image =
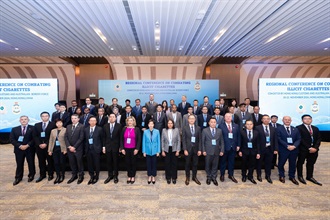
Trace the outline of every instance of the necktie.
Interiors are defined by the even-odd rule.
[[[245,112],[242,112],[242,116],[244,119],[245,115]]]
[[[46,127],[46,123],[44,122],[42,126],[43,133],[45,131]]]
[[[23,126],[22,133],[23,137],[25,135],[26,131],[26,126]]]
[[[223,105],[220,105],[220,108],[223,108]]]
[[[310,135],[311,135],[312,137],[313,133],[311,126],[309,125],[308,127]]]
[[[99,116],[99,124],[101,122],[102,118],[102,116]]]
[[[251,140],[251,131],[249,131],[248,138],[250,142]]]
[[[212,128],[212,137],[216,136],[215,135],[215,130],[216,129]]]
[[[258,121],[258,114],[255,114],[256,121]]]
[[[76,126],[74,125],[72,125],[72,134],[74,131]]]
[[[183,110],[185,108],[186,104],[184,101],[183,106]]]
[[[205,123],[207,118],[206,114],[203,114],[204,121]]]
[[[157,120],[159,123],[160,119],[160,113],[158,113]]]
[[[103,108],[103,104],[101,104],[100,107]]]
[[[228,125],[228,129],[229,133],[232,133],[231,125],[229,123]]]
[[[194,126],[191,126],[191,134],[194,135]]]
[[[73,107],[72,110],[72,114],[76,113],[75,112],[76,107]]]
[[[145,121],[146,115],[144,113],[142,116],[142,120]]]
[[[276,127],[276,123],[273,123],[273,127],[277,128]]]
[[[64,112],[60,113],[60,119],[62,119],[64,113],[62,113]]]
[[[216,114],[216,120],[218,123],[219,118],[218,114],[217,116]]]
[[[269,136],[268,126],[265,126],[265,132],[266,136]]]
[[[112,136],[113,131],[114,127],[112,123],[110,126],[110,132],[111,138]]]
[[[92,138],[93,134],[93,128],[91,128],[90,131],[90,138]]]
[[[288,135],[290,135],[290,131],[289,127],[286,127]]]
[[[194,114],[196,114],[196,111],[197,107],[195,105],[194,110]]]

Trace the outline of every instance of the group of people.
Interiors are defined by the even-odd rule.
[[[63,182],[65,178],[66,158],[68,158],[72,175],[67,182],[69,184],[77,180],[78,185],[84,181],[84,175],[83,156],[86,156],[89,176],[88,184],[98,183],[100,170],[101,154],[105,154],[108,176],[104,183],[108,183],[112,180],[118,184],[118,162],[120,153],[124,155],[127,172],[127,184],[133,184],[135,180],[137,163],[136,157],[140,151],[146,159],[147,167],[147,184],[155,184],[157,173],[157,158],[161,156],[165,158],[165,176],[168,184],[177,184],[177,164],[179,155],[182,150],[185,158],[185,184],[189,186],[192,169],[192,181],[199,185],[201,184],[197,177],[197,169],[199,157],[203,155],[205,159],[206,185],[218,185],[217,178],[218,171],[220,168],[220,181],[225,182],[225,171],[228,166],[228,178],[234,182],[238,182],[234,176],[235,159],[236,155],[242,158],[241,172],[242,182],[250,181],[257,185],[253,175],[255,169],[257,173],[257,180],[262,182],[262,167],[264,165],[265,179],[272,184],[271,169],[278,153],[278,167],[279,181],[285,183],[285,175],[284,164],[289,161],[288,179],[298,186],[295,176],[296,170],[299,182],[306,184],[303,174],[303,165],[306,161],[307,172],[306,179],[318,185],[323,185],[313,178],[314,165],[317,159],[321,140],[321,136],[318,128],[312,125],[312,116],[306,114],[302,116],[302,124],[296,127],[291,126],[291,119],[288,115],[283,117],[283,125],[277,123],[278,117],[274,115],[260,114],[258,106],[251,107],[249,98],[237,106],[236,100],[232,100],[229,106],[225,105],[225,99],[216,99],[213,106],[205,95],[203,102],[200,106],[197,99],[191,105],[184,94],[181,101],[177,106],[172,99],[169,107],[165,99],[161,105],[154,101],[154,95],[150,94],[147,102],[142,107],[140,99],[136,99],[134,108],[130,104],[130,100],[125,101],[126,107],[119,106],[117,98],[113,98],[111,105],[104,104],[104,98],[99,98],[99,103],[95,105],[91,104],[90,98],[86,98],[86,104],[79,108],[75,100],[71,101],[72,106],[67,110],[65,105],[56,103],[54,113],[42,112],[40,116],[42,121],[33,126],[28,124],[29,120],[28,116],[20,116],[20,126],[13,128],[10,135],[10,140],[14,147],[16,162],[16,173],[13,185],[20,183],[23,177],[25,158],[28,164],[28,182],[33,181],[36,171],[34,159],[37,154],[40,175],[36,182],[40,182],[48,176],[48,181],[53,180],[56,172],[55,185]]]

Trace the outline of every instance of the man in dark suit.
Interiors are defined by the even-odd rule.
[[[220,101],[220,107],[219,105],[220,111],[220,115],[224,116],[225,114],[226,112],[227,114],[227,110],[228,108],[226,104],[225,106],[225,102],[224,98],[220,98],[219,103]]]
[[[224,121],[222,114],[221,116],[220,113],[221,111],[219,107],[215,107],[214,110],[214,115],[211,117],[215,118],[217,123],[216,122],[216,127],[219,128],[222,123],[223,125]]]
[[[62,104],[60,106],[60,112],[56,114],[56,119],[61,119],[63,123],[63,127],[67,127],[67,125],[71,123],[70,116],[70,112],[69,114],[66,110],[66,106]]]
[[[167,122],[166,116],[164,112],[163,111],[163,107],[159,104],[156,109],[157,111],[153,114],[154,126],[155,129],[159,130],[161,136],[162,133],[163,128],[164,129]]]
[[[90,114],[95,115],[96,115],[96,112],[94,111],[95,105],[93,105],[91,100],[88,96],[85,100],[86,105],[83,105],[82,107],[82,111],[83,113],[85,108],[89,108],[90,112]]]
[[[303,177],[303,165],[306,159],[307,161],[306,165],[307,173],[306,179],[310,181],[315,184],[322,186],[323,185],[313,178],[314,165],[316,162],[318,155],[319,148],[321,143],[321,136],[318,128],[312,125],[311,126],[312,120],[312,116],[306,114],[302,116],[302,120],[303,124],[297,126],[301,136],[301,141],[299,147],[299,151],[297,165],[297,169],[298,179],[301,183],[306,184],[306,183]]]
[[[279,161],[278,165],[279,179],[282,183],[285,183],[285,173],[284,166],[287,160],[289,160],[289,178],[294,184],[299,185],[295,178],[296,164],[299,149],[298,148],[301,140],[301,136],[300,135],[299,130],[292,126],[291,125],[291,117],[287,116],[283,116],[283,126],[278,127],[277,130],[278,139],[279,145]]]
[[[265,177],[268,182],[272,184],[271,175],[271,171],[273,156],[275,154],[277,154],[278,150],[278,140],[277,136],[276,129],[271,126],[270,125],[270,117],[266,114],[262,116],[262,125],[257,126],[255,130],[259,132],[260,152],[260,159],[257,160],[257,177],[258,181],[262,181],[261,173],[262,163],[264,163],[265,173]]]
[[[182,95],[182,102],[178,104],[178,106],[177,111],[180,112],[182,117],[184,117],[182,116],[188,113],[188,109],[191,105],[188,101],[187,103],[187,99],[186,95]]]
[[[84,178],[83,155],[84,147],[84,127],[83,125],[79,123],[79,119],[78,115],[75,114],[71,116],[72,125],[71,123],[66,129],[65,140],[66,145],[68,149],[67,153],[68,155],[70,165],[72,172],[72,176],[68,181],[67,183],[69,184],[76,180],[78,177],[78,184],[82,183],[82,182]]]
[[[48,146],[50,134],[52,129],[56,127],[55,123],[49,121],[50,117],[49,113],[47,112],[42,112],[40,115],[42,121],[34,125],[34,139],[36,151],[37,156],[39,165],[40,173],[40,177],[35,182],[39,182],[46,178],[46,170],[48,173],[48,181],[51,181],[53,179],[54,169],[54,165],[52,156],[49,156],[48,151]]]
[[[195,125],[196,118],[195,120],[195,115],[192,114],[188,116],[188,125],[184,126],[182,129],[182,147],[184,151],[185,159],[185,168],[186,180],[184,184],[189,185],[190,177],[190,168],[192,164],[192,180],[199,185],[201,185],[200,181],[197,178],[197,174],[198,156],[200,156],[202,151],[201,146],[201,128]]]
[[[100,165],[100,155],[102,151],[103,143],[103,129],[100,127],[96,125],[97,121],[96,117],[92,116],[89,120],[89,126],[84,129],[85,151],[86,156],[87,160],[88,170],[90,177],[90,179],[87,185],[94,184],[99,181]]]
[[[147,128],[148,130],[148,123],[151,118],[151,115],[147,112],[147,108],[144,106],[143,106],[141,111],[142,111],[140,115],[137,116],[136,122],[138,127],[140,128],[141,134],[143,134],[143,130],[144,132]]]
[[[239,126],[241,131],[244,127],[245,129],[245,124],[246,120],[252,120],[252,117],[250,113],[248,112],[246,112],[246,105],[243,103],[242,102],[239,106],[239,110],[235,113],[239,118]]]
[[[97,126],[103,127],[108,121],[108,118],[105,114],[105,109],[103,108],[98,108],[97,117],[96,116],[97,122]]]
[[[262,124],[262,114],[258,113],[260,112],[260,107],[258,106],[254,106],[253,109],[254,113],[252,114],[252,118],[254,126],[255,129],[256,127],[257,126]]]
[[[228,112],[232,114],[232,122],[238,125],[239,125],[240,122],[238,121],[240,120],[238,116],[236,115],[234,111],[235,111],[235,107],[233,106],[229,106],[228,108]]]
[[[241,131],[241,144],[239,152],[239,156],[242,157],[242,182],[246,182],[246,179],[250,180],[253,184],[257,184],[253,177],[253,172],[255,168],[256,160],[260,158],[260,152],[259,135],[258,131],[254,130],[253,129],[253,124],[252,120],[247,120],[246,123],[246,129],[242,130]],[[248,170],[248,176],[246,176],[247,168]]]
[[[112,104],[108,107],[106,111],[108,116],[109,115],[112,113],[113,113],[113,108],[117,107],[115,108],[117,108],[119,113],[121,113],[122,109],[122,106],[118,104],[118,99],[116,98],[112,98]]]
[[[208,110],[207,106],[203,106],[202,109],[202,114],[198,115],[197,118],[198,122],[198,126],[200,126],[201,130],[202,130],[207,127],[209,126],[209,121],[212,117],[212,116],[208,114]]]
[[[276,115],[272,115],[271,117],[271,121],[270,125],[275,128],[275,131],[277,127],[282,126],[280,123],[277,123],[278,119],[278,116]],[[277,160],[278,154],[274,154],[273,156],[272,165],[273,167],[277,167]]]
[[[203,101],[204,101],[203,104],[200,105],[201,110],[202,109],[204,105],[205,106],[208,108],[208,112],[206,112],[210,115],[214,114],[213,113],[213,108],[212,104],[209,103],[209,99],[208,96],[204,96]]]
[[[56,103],[54,104],[55,110],[52,114],[51,119],[52,122],[55,122],[57,113],[61,112],[60,111],[60,104],[58,103]]]
[[[135,115],[137,116],[141,115],[142,111],[142,108],[140,99],[136,99],[135,101],[135,105],[132,110]]]
[[[219,156],[223,156],[224,152],[224,142],[222,133],[221,129],[217,128],[216,127],[216,122],[215,118],[211,118],[209,122],[209,128],[204,129],[202,132],[202,141],[201,139],[202,149],[203,154],[205,157],[205,170],[207,175],[207,179],[206,181],[207,185],[210,185],[211,181],[217,186],[218,184],[217,180],[216,180],[218,168],[219,158]]]
[[[84,114],[80,117],[79,122],[81,124],[86,127],[90,124],[88,124],[89,119],[92,115],[91,113],[90,115],[90,110],[87,106],[84,110]]]
[[[192,105],[193,109],[193,114],[197,116],[198,115],[201,113],[201,109],[198,105],[198,101],[196,98],[193,102],[193,107]]]
[[[136,116],[132,111],[132,107],[129,105],[125,107],[125,112],[121,114],[121,118],[120,122],[122,126],[122,127],[126,126],[126,120],[128,117],[133,116],[135,119],[136,117]]]
[[[220,174],[221,172],[220,181],[224,182],[225,179],[224,176],[227,164],[228,162],[228,178],[232,180],[234,183],[238,183],[234,176],[234,170],[235,156],[237,151],[239,151],[241,143],[241,137],[240,130],[237,124],[233,123],[232,122],[232,117],[231,113],[226,113],[224,119],[225,123],[224,123],[219,127],[222,131],[223,137],[224,138],[225,150],[223,155],[220,159]]]
[[[76,114],[77,106],[78,108],[77,101],[76,100],[72,100],[71,103],[71,107],[68,108],[68,112],[69,112],[71,118],[71,115]]]
[[[145,105],[147,108],[149,114],[152,115],[156,112],[156,109],[158,105],[158,103],[154,101],[154,96],[155,95],[151,94],[149,96],[149,101],[145,103]]]
[[[16,162],[16,170],[15,179],[12,185],[16,185],[22,180],[24,172],[24,161],[26,157],[28,165],[29,172],[28,177],[28,182],[34,181],[33,180],[36,172],[35,167],[35,150],[33,138],[33,126],[28,125],[29,119],[27,116],[20,116],[20,124],[22,125],[12,128],[10,135],[10,143],[14,146],[14,150]]]
[[[108,178],[103,182],[106,184],[112,180],[113,179],[114,179],[114,183],[117,184],[119,180],[118,179],[118,162],[119,156],[120,138],[122,127],[119,123],[116,123],[116,117],[113,113],[109,115],[109,123],[105,124],[103,127],[104,134],[103,138],[103,142],[104,146],[102,150],[105,155],[106,153],[107,162]]]
[[[109,105],[105,104],[104,98],[100,97],[98,103],[97,105],[96,103],[94,110],[96,116],[98,113],[98,109],[103,108],[104,110],[104,115],[106,115],[108,106]]]

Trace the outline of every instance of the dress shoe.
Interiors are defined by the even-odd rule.
[[[207,185],[210,185],[211,181],[210,179],[207,179],[206,182]]]
[[[114,182],[116,185],[119,181],[117,176],[115,176],[114,178]]]
[[[228,176],[228,178],[232,180],[234,183],[238,183],[238,181],[233,177],[235,176]]]
[[[60,176],[57,176],[54,181],[54,184],[57,184],[60,178]]]
[[[93,184],[93,178],[92,176],[88,182],[88,185]]]
[[[201,185],[200,181],[195,177],[192,178],[192,179],[196,184]]]
[[[246,182],[247,177],[246,179],[246,177],[242,177],[242,182]]]
[[[93,180],[92,184],[94,184],[98,182],[99,178],[100,177],[96,176],[93,178]]]
[[[104,184],[106,184],[110,182],[110,181],[114,178],[109,176],[104,182]]]
[[[170,184],[171,182],[171,180],[169,179],[167,179],[167,184]]]
[[[32,182],[34,179],[34,177],[28,177],[28,182]]]
[[[77,179],[77,176],[72,176],[67,182],[67,184],[69,184],[73,182]]]
[[[262,182],[262,177],[261,176],[257,176],[257,180],[260,182]]]
[[[45,178],[47,177],[44,176],[40,176],[36,181],[36,183],[40,182]]]
[[[302,176],[299,176],[298,179],[301,183],[306,184],[306,182]]]
[[[223,182],[224,182],[225,178],[224,179],[224,175],[221,175],[220,177],[220,181]]]
[[[253,178],[249,178],[247,179],[253,183],[253,184],[257,184],[257,183]]]
[[[185,181],[185,185],[189,185],[190,180],[191,179],[187,177]]]
[[[60,177],[58,181],[58,184],[62,183],[64,180],[64,175],[60,175]]]
[[[49,175],[48,177],[48,181],[50,181],[54,179],[54,176],[53,175]]]
[[[273,183],[270,177],[266,177],[267,182],[271,184]]]
[[[81,184],[83,182],[84,178],[84,176],[82,175],[80,176],[79,177],[77,183],[77,184]]]
[[[172,179],[172,183],[175,184],[176,184],[176,179]]]
[[[216,179],[212,179],[213,184],[216,186],[218,186],[218,183]]]
[[[285,178],[283,177],[279,177],[279,181],[283,183],[285,183]]]
[[[15,179],[15,181],[13,183],[14,186],[18,184],[22,179],[17,179],[19,178]]]
[[[127,184],[130,184],[131,183],[131,179],[127,179]]]
[[[296,184],[294,185],[299,185],[299,184],[295,178],[291,178],[290,176],[289,180],[293,182],[292,183]]]
[[[305,178],[309,181],[310,181],[315,184],[322,186],[322,184],[316,180],[312,177],[313,178]]]
[[[156,182],[155,177],[152,177],[152,183],[155,184]]]
[[[135,182],[135,178],[133,177],[130,182],[132,184],[136,183]]]

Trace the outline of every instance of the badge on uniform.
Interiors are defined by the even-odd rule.
[[[23,142],[24,136],[19,136],[18,138],[18,142]]]
[[[269,143],[270,141],[270,136],[266,136],[266,143]]]
[[[253,146],[252,142],[248,142],[247,144],[248,148],[251,148],[249,149],[253,148]]]
[[[126,143],[129,144],[131,143],[131,138],[127,138],[127,139]]]
[[[229,139],[233,139],[233,133],[228,133],[228,137]]]
[[[216,139],[212,139],[212,145],[215,146],[216,144]]]
[[[45,138],[45,132],[41,132],[40,135],[41,138]]]
[[[195,137],[191,137],[191,142],[194,143],[195,143]]]
[[[89,144],[93,144],[93,138],[89,138]]]
[[[60,143],[57,139],[55,143],[56,146],[60,146]]]
[[[287,143],[290,144],[294,143],[293,142],[292,137],[288,137],[287,139]]]

